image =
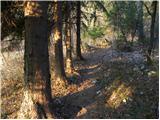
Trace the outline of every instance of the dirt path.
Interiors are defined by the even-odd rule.
[[[62,107],[59,111],[58,117],[62,118],[93,118],[91,119],[98,118],[153,118],[157,117],[158,92],[158,85],[157,81],[158,77],[148,77],[147,72],[151,70],[155,70],[155,68],[147,68],[145,65],[145,60],[143,54],[137,51],[129,52],[131,53],[118,52],[109,48],[110,49],[96,49],[89,53],[84,55],[86,61],[79,61],[75,63],[76,68],[80,73],[82,78],[78,85],[77,92],[72,92],[68,95],[64,97],[61,102],[63,103]],[[154,98],[157,102],[153,103],[150,100]],[[151,87],[150,91],[148,91],[148,87]],[[151,99],[150,94],[154,94]],[[144,99],[141,97],[145,95]],[[155,83],[152,82],[155,81]]]

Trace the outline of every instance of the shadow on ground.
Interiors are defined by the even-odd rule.
[[[92,52],[89,54],[85,55],[86,61],[81,62],[77,63],[82,77],[81,81],[78,84],[80,89],[79,91],[65,96],[60,98],[55,98],[53,101],[54,111],[56,118],[79,118],[81,119],[86,118],[90,119],[101,118],[124,118],[132,119],[135,118],[158,118],[158,98],[159,100],[158,91],[158,75],[154,76],[148,76],[149,71],[154,71],[158,72],[158,69],[153,66],[149,67],[144,65],[146,64],[144,62],[135,64],[123,62],[123,59],[118,60],[111,63],[106,61],[101,65],[102,58],[106,50],[102,49],[98,49],[97,51]],[[89,81],[87,86],[82,88],[81,90],[81,86],[84,86],[86,81]],[[141,69],[143,65],[146,68]]]

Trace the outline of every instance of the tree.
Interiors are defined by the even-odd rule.
[[[110,13],[108,17],[110,24],[114,26],[114,29],[117,33],[118,39],[122,40],[127,44],[128,44],[128,40],[127,40],[129,35],[131,35],[131,41],[133,42],[135,36],[136,28],[136,6],[134,1],[130,2],[125,1],[121,1],[119,2],[116,1],[112,2],[113,6],[109,13]]]
[[[148,48],[148,52],[147,55],[148,53],[147,57],[147,61],[150,62],[151,60],[150,55],[151,57],[152,50],[154,49],[154,45],[155,41],[154,34],[155,22],[157,7],[157,1],[153,1],[151,5],[151,7],[152,11],[150,11],[146,4],[144,4],[146,8],[148,13],[151,17],[151,21],[150,32],[150,43]]]
[[[62,87],[65,87],[67,83],[66,82],[66,76],[64,68],[63,52],[62,37],[62,3],[60,0],[59,2],[55,2],[54,11],[55,11],[54,20],[55,23],[53,31],[54,33],[54,37],[55,45],[54,43],[55,55],[55,75],[56,75],[55,77],[57,81],[57,82],[61,83]]]
[[[80,1],[77,1],[77,24],[76,22],[77,28],[77,36],[76,49],[76,54],[78,59],[80,60],[84,60],[84,59],[81,54],[81,40],[80,31],[81,27],[80,29],[81,23],[81,5]]]
[[[24,97],[20,111],[19,117],[22,118],[52,118],[53,116],[52,112],[51,111],[51,104],[52,98],[51,91],[50,76],[49,65],[48,44],[48,40],[47,31],[48,33],[47,24],[47,2],[43,2],[38,1],[34,2],[25,2],[24,6],[25,26],[25,43],[24,64],[24,87],[25,85]]]
[[[67,0],[66,7],[66,22],[65,20],[66,24],[65,30],[66,29],[65,31],[66,35],[66,42],[65,40],[66,44],[66,72],[69,74],[71,74],[73,71],[72,55],[72,51],[71,40],[71,8],[70,10],[71,6],[71,3],[68,1]]]
[[[143,19],[143,1],[137,1],[137,5],[138,15],[138,38],[139,40],[143,40],[145,36],[144,37],[144,32]]]

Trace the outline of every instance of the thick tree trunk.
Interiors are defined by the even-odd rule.
[[[62,1],[58,1],[60,2],[56,2],[55,5],[54,9],[55,13],[54,18],[55,23],[53,33],[54,31],[54,39],[55,43],[54,47],[55,51],[55,76],[57,84],[62,84],[58,86],[60,86],[64,88],[65,86],[66,88],[66,76],[64,68],[63,52],[62,37]]]
[[[81,40],[80,33],[80,29],[81,21],[80,23],[81,17],[81,7],[80,3],[81,5],[80,1],[77,1],[77,24],[76,22],[77,26],[77,38],[76,47],[76,51],[77,59],[81,60],[85,60],[84,59],[81,54]]]
[[[24,102],[23,100],[22,105],[20,111],[19,118],[53,118],[53,116],[51,112],[49,107],[52,99],[51,92],[50,76],[49,67],[48,43],[47,28],[47,3],[45,2],[40,2],[36,1],[38,2],[26,2],[24,8],[25,6],[25,43],[24,64],[24,72],[25,78],[24,76],[25,83]]]
[[[67,3],[66,8],[66,16],[67,14],[66,18],[66,22],[65,20],[66,24],[66,42],[65,40],[66,44],[66,71],[68,74],[72,74],[73,70],[72,56],[72,52],[71,37],[71,16],[70,18],[71,14],[70,11],[71,11],[70,7],[71,9],[71,4],[68,0],[66,3]]]
[[[153,13],[151,15],[151,22],[150,35],[150,44],[148,50],[148,55],[151,56],[152,51],[154,47],[155,40],[154,35],[155,22],[157,7],[157,1],[153,1],[152,3],[152,7]]]

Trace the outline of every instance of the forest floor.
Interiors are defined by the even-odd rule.
[[[78,78],[73,76],[71,79],[73,83],[69,85],[66,94],[62,96],[55,96],[53,100],[55,116],[58,118],[86,118],[90,119],[99,118],[103,118],[107,119],[112,118],[158,118],[159,94],[159,74],[158,67],[159,69],[158,61],[158,57],[155,56],[155,59],[152,65],[148,66],[144,57],[143,52],[137,49],[131,52],[119,52],[110,48],[95,48],[87,53],[83,55],[86,61],[75,61],[74,65],[76,71],[81,74]],[[2,103],[2,114],[1,118],[16,118],[17,111],[19,110],[22,97],[23,93],[22,84],[18,77],[17,80],[13,80],[8,78],[8,79],[2,81],[1,91]],[[55,91],[53,91],[55,95]]]
[[[70,93],[62,98],[60,102],[63,104],[61,107],[56,107],[58,108],[57,113],[57,117],[64,118],[81,118],[79,119],[86,118],[92,119],[99,118],[138,118],[158,118],[158,88],[159,90],[158,83],[158,60],[151,66],[146,66],[145,58],[142,53],[138,51],[128,52],[118,52],[110,48],[106,49],[99,48],[94,50],[83,56],[87,61],[77,61],[75,64],[77,69],[82,77],[78,83],[78,87],[75,87],[75,89],[71,89]]]

